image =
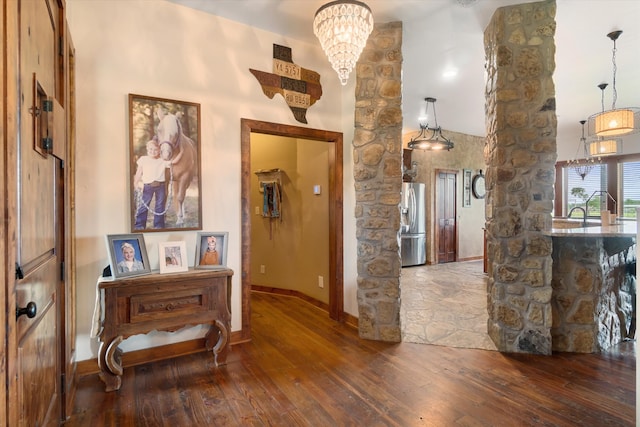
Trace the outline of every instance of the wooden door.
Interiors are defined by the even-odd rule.
[[[7,338],[8,400],[8,425],[35,426],[59,425],[61,414],[61,341],[63,320],[60,311],[60,300],[65,298],[63,264],[65,247],[64,240],[64,194],[65,176],[62,159],[65,152],[65,114],[58,101],[63,87],[59,80],[61,66],[60,53],[60,17],[62,12],[62,2],[43,0],[24,0],[6,3],[7,33],[8,51],[16,49],[11,35],[17,37],[17,66],[7,52],[7,103],[19,109],[17,119],[7,108],[7,194],[9,209],[7,217],[7,258],[15,268],[15,277],[7,273],[8,291]]]
[[[438,263],[456,262],[457,250],[456,227],[456,194],[457,172],[453,171],[436,171],[436,207],[437,243]]]

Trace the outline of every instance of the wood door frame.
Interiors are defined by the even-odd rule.
[[[243,341],[251,339],[251,307],[250,303],[251,281],[250,271],[251,219],[250,213],[251,165],[250,156],[251,134],[255,133],[320,141],[324,141],[331,144],[334,149],[329,149],[329,183],[328,187],[329,211],[329,314],[330,318],[341,322],[345,320],[344,307],[343,249],[343,137],[342,133],[260,121],[242,118],[241,123],[241,216],[242,220],[241,233],[241,284],[242,328],[239,339]]]
[[[459,261],[459,243],[457,215],[458,205],[457,207],[458,193],[457,195],[458,187],[458,178],[459,170],[451,169],[434,169],[434,206],[435,218],[433,222],[435,239],[434,256],[435,260],[435,264],[439,264],[439,246],[440,242],[438,220],[438,205],[439,201],[438,192],[438,174],[441,173],[454,174],[456,181],[455,183],[456,187],[454,192],[456,199],[454,202],[456,227],[455,232],[455,248],[456,252],[455,257],[455,262]]]

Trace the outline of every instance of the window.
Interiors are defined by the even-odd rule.
[[[619,180],[620,184],[619,189],[620,195],[619,200],[620,200],[618,212],[621,217],[627,219],[636,219],[637,213],[636,207],[640,207],[640,185],[638,184],[640,181],[640,161],[633,162],[625,162],[620,165],[620,170],[621,176]]]
[[[563,161],[556,163],[555,201],[562,201],[554,205],[554,216],[567,216],[572,208],[581,208],[572,212],[571,218],[582,218],[582,209],[587,208],[587,216],[591,218],[599,218],[601,211],[607,210],[618,215],[619,219],[632,220],[637,219],[637,209],[640,205],[640,153],[615,156],[602,157],[583,179],[577,174],[576,170]]]
[[[606,198],[600,197],[600,192],[607,189],[607,164],[596,164],[586,176],[584,179],[577,174],[574,168],[565,166],[564,169],[566,177],[565,181],[567,185],[565,191],[566,208],[567,214],[575,207],[580,207],[584,209],[588,200],[589,202],[587,216],[594,217],[599,217],[603,202],[606,207]],[[572,218],[583,218],[582,212],[576,212],[572,214]]]

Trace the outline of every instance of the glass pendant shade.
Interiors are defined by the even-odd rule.
[[[630,109],[616,109],[614,110],[610,110],[594,115],[595,134],[599,136],[612,136],[623,135],[634,131],[634,112]]]
[[[619,154],[622,152],[622,140],[618,138],[609,138],[605,139],[600,139],[592,141],[588,144],[589,155],[595,157]]]
[[[317,10],[313,24],[314,33],[318,39],[333,68],[337,73],[342,85],[346,85],[350,74],[354,67],[360,55],[373,28],[373,17],[371,11],[367,5],[361,2],[353,0],[338,0],[326,4]]]

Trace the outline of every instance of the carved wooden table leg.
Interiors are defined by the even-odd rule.
[[[226,360],[228,352],[229,328],[221,321],[216,319],[210,328],[206,336],[206,346],[207,350],[213,350],[215,366],[220,366],[226,364]]]
[[[117,337],[100,342],[98,361],[100,372],[99,376],[105,384],[107,392],[112,391],[119,390],[121,386],[121,378],[123,371],[121,363],[122,353],[118,346],[123,340],[123,336],[117,336]]]

